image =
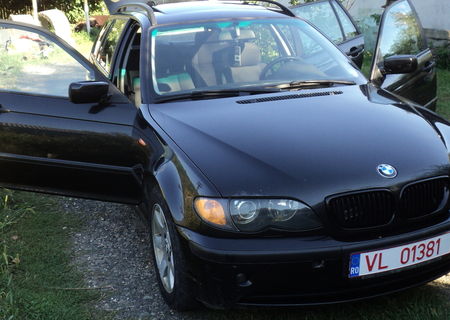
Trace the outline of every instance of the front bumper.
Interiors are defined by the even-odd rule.
[[[431,227],[395,236],[373,240],[349,242],[339,241],[326,236],[317,236],[290,238],[228,239],[205,236],[188,229],[177,227],[184,243],[190,274],[198,285],[196,294],[199,300],[210,306],[223,307],[260,305],[281,306],[327,304],[364,299],[402,290],[428,282],[450,272],[450,254],[409,268],[355,279],[348,278],[350,253],[387,248],[422,240],[448,232],[450,228],[450,218],[445,221]]]

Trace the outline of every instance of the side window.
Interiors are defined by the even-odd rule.
[[[281,56],[277,42],[274,37],[273,32],[271,25],[267,24],[251,24],[250,29],[255,33],[256,37],[255,42],[261,51],[261,62],[268,63],[277,58]]]
[[[91,55],[91,59],[95,62],[99,63],[100,59],[99,54],[99,52],[108,30],[112,25],[115,21],[111,20],[104,25],[100,31],[99,35],[98,35],[94,45],[93,48]]]
[[[95,76],[93,70],[82,64],[49,38],[41,34],[20,29],[16,27],[11,28],[7,27],[0,27],[0,90],[31,94],[48,95],[62,97],[68,97],[68,91],[69,85],[73,82],[88,80],[94,80]]]
[[[276,29],[279,33],[280,31],[280,36],[281,36],[288,46],[288,50],[289,50],[291,55],[296,55],[298,54],[296,44],[294,40],[294,39],[291,28],[285,25],[281,25],[276,25]]]
[[[345,12],[340,5],[333,1],[333,5],[337,13],[338,17],[341,22],[345,36],[346,39],[350,39],[356,37],[358,34],[357,30],[348,16]]]
[[[316,41],[307,35],[302,35],[302,36],[301,40],[303,45],[302,56],[305,57],[311,57],[317,54],[318,54],[322,53],[323,49]]]
[[[334,42],[337,43],[342,42],[344,39],[337,19],[333,9],[328,1],[323,2],[318,2],[293,8],[292,7],[292,11],[298,16],[304,19],[309,21],[322,31],[326,35]]]
[[[125,95],[138,107],[141,105],[140,64],[140,54],[141,32],[141,27],[137,24],[131,27],[132,31],[126,43],[126,53],[124,58],[121,62],[120,69],[121,71],[119,77],[120,77],[118,89]]]
[[[94,58],[99,66],[103,68],[106,73],[109,74],[111,70],[111,66],[114,53],[125,27],[127,20],[118,19],[110,21],[104,30],[104,34],[101,34],[95,48],[94,54]]]
[[[379,45],[380,54],[378,58],[380,60],[393,55],[416,55],[427,48],[425,39],[422,37],[421,28],[415,14],[407,1],[400,1],[393,7],[385,19],[383,30],[389,31],[392,30],[396,30],[396,32],[383,32],[381,35]]]

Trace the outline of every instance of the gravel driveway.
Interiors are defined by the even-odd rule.
[[[154,271],[152,266],[148,230],[132,207],[122,205],[95,201],[66,198],[61,198],[60,202],[63,210],[69,213],[78,215],[85,222],[82,230],[73,235],[75,263],[86,276],[86,281],[89,287],[98,287],[103,288],[103,299],[96,303],[95,308],[102,310],[115,312],[117,319],[232,319],[236,320],[236,312],[229,312],[202,310],[197,312],[183,313],[177,313],[166,306],[159,293]],[[450,296],[450,274],[430,284],[433,286],[437,286]],[[239,319],[258,319],[257,313],[247,312],[247,316]]]

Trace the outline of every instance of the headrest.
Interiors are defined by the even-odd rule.
[[[238,37],[237,36],[237,40],[249,40],[256,39],[256,36],[254,32],[250,29],[240,29],[240,33]],[[225,31],[221,31],[219,35],[219,40],[223,41],[232,40],[233,40],[232,33],[229,31],[227,31],[223,30]]]
[[[229,31],[222,31],[219,33],[218,40],[223,41],[227,41],[232,40],[231,32]]]
[[[253,66],[258,65],[261,61],[261,55],[259,47],[255,44],[250,42],[246,42],[248,43],[245,43],[243,48],[241,52],[241,66]]]
[[[208,31],[197,33],[195,39],[196,43],[210,42],[221,41],[229,41],[234,40],[233,36],[231,31],[227,30],[221,30],[219,33],[218,29],[213,29]],[[237,40],[249,40],[256,39],[255,33],[250,29],[240,29],[240,34]]]
[[[250,29],[241,29],[240,32],[239,39],[242,40],[248,40],[255,39],[256,37],[255,33]]]

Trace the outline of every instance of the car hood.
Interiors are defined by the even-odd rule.
[[[328,195],[360,189],[384,187],[399,188],[409,181],[422,178],[448,174],[449,160],[446,146],[437,129],[413,108],[399,101],[389,100],[376,94],[369,94],[366,86],[347,86],[330,89],[306,90],[244,97],[188,101],[151,105],[150,110],[154,119],[210,180],[224,197],[239,196],[267,196],[296,198],[312,205],[321,201]],[[383,178],[377,171],[378,164],[389,164],[397,168],[398,174],[394,179]]]

